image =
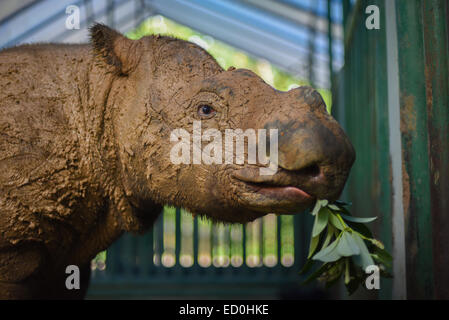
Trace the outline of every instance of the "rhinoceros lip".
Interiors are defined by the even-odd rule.
[[[298,200],[304,201],[313,199],[314,197],[309,194],[303,190],[295,186],[285,186],[273,185],[265,183],[258,183],[243,181],[244,182],[251,187],[257,192],[264,195],[273,197],[281,199],[285,199]]]
[[[297,186],[291,185],[285,185],[278,183],[275,179],[269,180],[264,178],[263,181],[259,181],[255,178],[253,179],[247,176],[240,174],[237,172],[233,174],[234,178],[244,183],[248,186],[255,192],[271,198],[275,198],[281,200],[289,200],[297,202],[307,202],[311,201],[316,198],[301,188]]]

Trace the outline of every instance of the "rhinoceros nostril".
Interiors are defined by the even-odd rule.
[[[304,176],[313,177],[320,175],[321,171],[319,166],[316,164],[312,164],[298,170],[295,170],[296,173]]]

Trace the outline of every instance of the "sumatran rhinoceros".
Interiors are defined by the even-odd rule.
[[[82,45],[48,44],[25,45],[4,50],[0,54],[0,298],[82,298],[87,288],[90,261],[99,252],[105,249],[124,232],[143,233],[152,225],[165,205],[181,207],[194,214],[204,215],[214,220],[233,223],[245,223],[272,212],[282,214],[299,213],[312,206],[316,199],[335,199],[340,195],[355,157],[353,147],[338,124],[327,112],[321,94],[309,87],[301,87],[285,92],[276,91],[251,71],[242,69],[223,70],[207,52],[195,44],[168,37],[150,36],[137,40],[131,40],[104,25],[96,24],[91,29],[91,43]],[[272,175],[260,175],[258,169],[267,164],[205,163],[174,163],[170,160],[172,131],[181,128],[192,134],[194,121],[201,121],[202,131],[214,128],[223,132],[227,129],[278,129],[278,168]],[[68,290],[65,285],[67,265],[80,266],[82,282],[80,290]]]

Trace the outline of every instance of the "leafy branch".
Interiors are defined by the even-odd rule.
[[[311,238],[309,252],[306,263],[300,273],[304,274],[310,271],[319,260],[323,263],[303,282],[308,283],[315,279],[324,282],[326,287],[330,287],[342,277],[349,294],[355,293],[360,284],[364,283],[367,275],[365,271],[368,266],[375,265],[379,267],[381,277],[392,277],[386,270],[391,267],[392,258],[381,242],[373,237],[371,232],[365,224],[373,221],[377,218],[365,218],[353,217],[346,208],[349,204],[339,201],[330,204],[327,200],[318,200],[311,214],[315,217]]]

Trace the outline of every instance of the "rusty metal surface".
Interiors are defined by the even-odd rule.
[[[367,30],[364,23],[366,6],[374,4],[379,6],[381,14],[381,26],[385,26],[385,0],[373,1],[360,0],[357,15],[350,18],[357,22],[351,32],[351,39],[346,48],[345,65],[334,89],[334,112],[353,142],[358,155],[345,194],[353,203],[353,210],[358,215],[376,215],[380,217],[377,231],[389,250],[397,235],[393,233],[391,212],[394,193],[392,181],[391,160],[392,153],[399,153],[402,160],[401,189],[405,239],[406,283],[406,298],[449,298],[449,276],[446,269],[449,264],[449,166],[449,156],[448,13],[448,3],[444,0],[412,1],[396,0],[397,47],[399,74],[395,86],[387,81],[386,75],[388,71],[385,61],[389,53],[385,40],[387,36],[384,28],[377,30]],[[402,146],[397,150],[389,149],[392,128],[388,127],[388,95],[398,95],[400,117],[397,130]],[[385,282],[378,294],[378,298],[391,298],[391,283]],[[392,93],[394,87],[400,88]]]

